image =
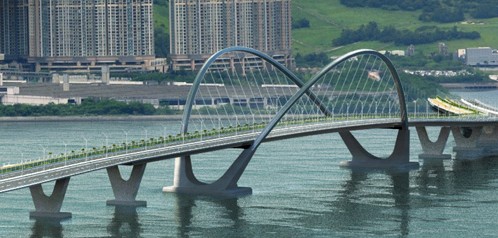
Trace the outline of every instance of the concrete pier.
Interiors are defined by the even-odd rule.
[[[30,211],[30,218],[39,219],[37,218],[47,219],[51,219],[60,220],[72,218],[72,214],[68,212],[60,212],[62,205],[66,193],[70,178],[69,177],[62,179],[56,180],[56,182],[52,194],[49,196],[46,195],[43,190],[42,184],[33,185],[29,187],[30,191],[35,207],[35,211]]]
[[[456,146],[452,148],[455,155],[455,159],[460,160],[476,160],[484,157],[484,148],[481,147],[479,143],[479,139],[482,133],[482,126],[477,127],[452,127],[451,130],[455,140]]]
[[[441,127],[438,137],[436,141],[431,141],[428,135],[426,127],[416,127],[416,129],[418,136],[423,152],[423,153],[418,155],[420,159],[451,159],[451,154],[442,154],[446,146],[449,135],[451,131],[450,127]]]
[[[252,189],[248,187],[238,187],[237,182],[252,157],[253,153],[250,149],[245,149],[241,154],[224,174],[224,175],[214,182],[210,184],[200,182],[195,176],[192,169],[191,158],[188,156],[175,159],[174,186],[164,187],[162,192],[170,192],[182,194],[199,195],[206,195],[218,197],[238,197],[252,194]]]
[[[379,168],[418,168],[418,163],[409,161],[409,153],[410,147],[409,136],[410,134],[408,129],[399,129],[393,152],[388,158],[380,158],[369,153],[349,131],[338,132],[352,155],[352,160],[343,162],[339,165],[346,167],[374,168],[378,169]]]
[[[108,200],[106,203],[107,205],[124,206],[145,207],[147,205],[146,201],[137,201],[136,198],[140,185],[142,179],[146,168],[146,163],[138,165],[134,165],[129,179],[125,180],[123,179],[118,166],[115,166],[107,168],[107,171],[115,198],[114,200]]]

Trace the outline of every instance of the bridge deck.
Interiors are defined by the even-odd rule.
[[[27,187],[37,184],[48,182],[63,178],[99,170],[118,165],[134,164],[138,164],[174,158],[182,156],[196,154],[228,148],[241,148],[250,145],[260,131],[222,137],[216,137],[206,138],[201,141],[187,141],[175,145],[159,146],[138,151],[129,151],[129,153],[109,153],[107,157],[81,159],[47,165],[42,167],[4,174],[0,178],[0,193]],[[274,129],[264,142],[273,141],[319,134],[379,128],[400,128],[401,122],[397,119],[367,119],[344,122],[326,122],[281,128]],[[445,118],[420,119],[410,120],[409,126],[413,127],[420,126],[473,126],[496,125],[498,119],[494,118],[458,118],[449,119]]]
[[[27,187],[37,184],[48,182],[63,178],[90,172],[118,165],[133,164],[138,164],[174,158],[182,156],[196,154],[228,148],[238,148],[249,146],[260,132],[252,132],[243,134],[229,136],[218,138],[211,138],[200,141],[187,141],[184,143],[162,147],[148,148],[150,149],[139,151],[132,151],[128,153],[119,154],[109,153],[107,157],[75,160],[68,163],[62,162],[45,166],[39,168],[20,171],[4,175],[0,179],[0,193]],[[308,124],[286,128],[280,128],[273,130],[264,142],[280,140],[291,138],[335,132],[367,129],[372,128],[399,128],[400,124],[399,119],[370,119],[363,121],[341,122],[332,122],[312,124]]]

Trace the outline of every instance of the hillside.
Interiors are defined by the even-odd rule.
[[[325,52],[330,55],[336,55],[360,48],[371,48],[377,50],[403,49],[407,46],[396,46],[391,43],[369,42],[360,42],[339,47],[333,47],[331,43],[333,39],[339,37],[343,29],[356,29],[362,25],[366,25],[371,21],[376,21],[381,27],[389,26],[393,26],[400,29],[414,30],[422,26],[437,26],[441,28],[451,28],[455,26],[462,31],[476,31],[481,34],[481,38],[477,40],[458,40],[445,42],[451,51],[461,48],[484,46],[498,47],[498,18],[471,20],[467,20],[467,22],[449,23],[444,24],[432,22],[423,22],[418,19],[421,14],[421,10],[413,11],[389,10],[374,8],[350,8],[340,4],[340,0],[293,0],[293,19],[307,18],[310,22],[310,28],[297,29],[293,31],[293,47],[294,53],[299,53],[304,54],[316,52]],[[416,45],[416,49],[427,53],[432,52],[437,50],[437,43],[432,44]],[[471,16],[464,15],[468,18]]]
[[[332,40],[339,37],[343,29],[355,29],[372,21],[378,22],[379,27],[393,26],[401,30],[414,30],[422,26],[437,26],[444,29],[452,28],[455,26],[461,31],[476,31],[480,33],[481,38],[477,40],[461,40],[445,41],[451,51],[461,48],[484,46],[498,47],[498,18],[483,19],[475,20],[467,20],[466,22],[448,23],[423,22],[419,20],[422,10],[411,11],[393,10],[386,10],[382,8],[350,8],[340,4],[340,0],[292,0],[293,19],[298,20],[303,18],[309,20],[310,24],[309,28],[294,29],[292,33],[293,41],[293,54],[304,54],[325,52],[329,55],[340,55],[349,51],[361,48],[368,48],[379,50],[406,49],[406,46],[397,46],[392,43],[383,43],[374,41],[366,42],[359,42],[347,45],[336,47],[332,46]],[[156,30],[159,28],[164,32],[168,32],[168,12],[167,1],[161,0],[155,3],[154,12],[154,19]],[[421,51],[427,54],[437,51],[437,43],[421,45],[416,45],[417,51]],[[165,39],[161,38],[164,43],[156,42],[156,49],[159,47],[164,47]],[[470,19],[470,15],[466,13],[465,18]]]

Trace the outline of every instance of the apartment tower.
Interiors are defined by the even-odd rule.
[[[28,0],[0,0],[0,53],[4,54],[9,58],[17,58],[29,55],[29,45],[28,10]]]
[[[243,46],[253,48],[266,53],[283,64],[290,67],[292,63],[291,52],[291,0],[170,0],[170,47],[173,70],[198,70],[206,60],[214,53],[224,48],[232,46]],[[238,56],[229,59],[236,64],[252,60],[248,58],[242,59]]]
[[[117,68],[137,68],[146,67],[154,58],[154,41],[152,12],[153,0],[0,0],[0,5],[9,7],[0,8],[0,23],[3,27],[0,30],[2,38],[0,50],[15,56],[20,55],[30,63],[35,64],[37,71],[44,70],[99,70],[102,66],[107,65]]]

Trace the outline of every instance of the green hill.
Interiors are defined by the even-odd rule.
[[[418,19],[422,10],[412,11],[388,10],[377,8],[350,8],[340,4],[340,0],[292,0],[292,12],[294,20],[305,19],[309,20],[310,24],[310,28],[302,28],[293,30],[292,34],[293,42],[293,54],[304,54],[325,52],[329,55],[340,55],[355,49],[366,48],[381,50],[406,49],[406,46],[398,46],[391,43],[383,43],[374,41],[366,42],[359,42],[338,47],[332,46],[332,40],[340,36],[343,29],[355,29],[372,21],[378,22],[379,27],[393,26],[400,30],[406,29],[412,31],[423,26],[437,26],[444,29],[449,29],[455,26],[461,31],[476,31],[480,33],[481,38],[477,40],[462,40],[444,41],[451,52],[461,48],[485,46],[498,47],[498,18],[471,20],[469,14],[466,14],[467,22],[449,23],[444,24],[432,22],[423,22]],[[157,2],[154,9],[154,20],[156,28],[161,28],[164,32],[168,32],[168,12],[167,1],[162,0]],[[437,51],[437,43],[432,43],[423,45],[416,45],[417,51],[421,51],[427,54]]]
[[[341,54],[359,48],[368,48],[379,50],[406,49],[406,46],[397,46],[392,43],[368,42],[360,42],[339,47],[333,47],[331,43],[333,39],[339,37],[343,29],[356,29],[362,25],[366,25],[369,21],[374,21],[383,27],[390,25],[400,29],[414,30],[422,26],[437,26],[441,28],[451,28],[455,26],[462,31],[476,31],[481,34],[481,38],[477,40],[462,40],[446,41],[450,51],[452,51],[462,48],[483,46],[498,47],[498,18],[475,20],[468,20],[467,24],[462,22],[441,24],[432,22],[421,22],[418,18],[422,11],[394,11],[375,8],[349,8],[340,4],[339,0],[293,0],[293,19],[307,18],[310,22],[310,28],[297,29],[293,31],[293,48],[294,52],[303,54],[321,52],[325,52],[330,55]],[[416,46],[417,49],[427,53],[437,51],[437,43]]]

